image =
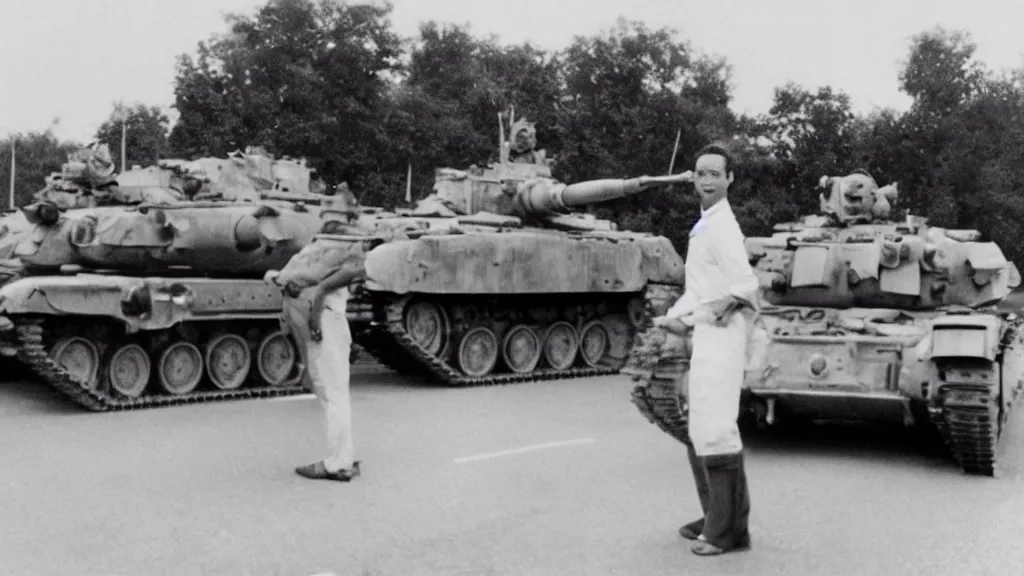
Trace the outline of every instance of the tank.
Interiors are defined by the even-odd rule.
[[[462,170],[441,167],[435,172],[434,192],[411,208],[360,214],[349,222],[344,233],[319,238],[305,250],[329,250],[332,243],[369,241],[365,255],[366,279],[349,302],[353,340],[386,365],[402,373],[416,373],[435,383],[453,386],[496,384],[616,373],[623,365],[647,300],[665,300],[664,292],[681,288],[684,262],[665,237],[616,229],[616,224],[584,213],[586,206],[690,179],[688,175],[599,180],[566,184],[551,177],[551,161],[542,154],[529,152],[534,144],[527,140],[527,150],[504,143],[498,163]],[[522,120],[513,128],[533,127]]]
[[[17,358],[67,397],[90,410],[131,409],[184,403],[300,393],[302,368],[292,339],[280,331],[281,294],[262,280],[266,271],[283,265],[332,219],[347,219],[353,208],[347,196],[309,193],[309,178],[292,172],[305,164],[287,161],[283,173],[305,184],[299,190],[283,189],[273,159],[250,150],[242,156],[244,170],[221,169],[220,174],[249,175],[245,162],[266,168],[269,179],[230,187],[194,168],[199,164],[169,161],[148,169],[135,168],[115,177],[105,147],[92,147],[72,155],[60,174],[52,175],[34,203],[8,216],[10,231],[0,242],[14,273],[0,289],[0,328],[5,336],[0,351]]]
[[[751,342],[759,342],[747,368],[741,415],[745,423],[766,427],[788,418],[809,420],[879,422],[922,427],[944,442],[952,459],[969,475],[995,475],[996,446],[1012,406],[1021,393],[1022,334],[1020,317],[996,307],[1020,282],[1019,272],[995,243],[982,241],[979,231],[929,227],[926,219],[908,214],[901,220],[890,216],[899,191],[896,184],[881,187],[864,171],[841,177],[822,177],[819,213],[775,226],[771,237],[746,238],[746,250],[760,282],[761,311]],[[650,327],[638,338],[625,371],[637,381],[632,400],[647,419],[675,438],[687,443],[687,374],[691,341]]]

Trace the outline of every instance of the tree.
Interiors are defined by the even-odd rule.
[[[818,206],[817,194],[813,193],[821,176],[848,172],[859,167],[855,156],[855,118],[848,95],[826,86],[812,92],[791,83],[775,90],[773,104],[768,114],[758,119],[762,134],[770,141],[773,156],[782,162],[793,199],[803,213],[814,212]]]
[[[168,151],[167,139],[170,118],[158,107],[138,103],[130,107],[116,104],[109,118],[97,129],[96,140],[108,146],[118,171],[121,172],[134,165],[146,166],[154,164]],[[124,123],[125,147],[127,166],[121,166],[120,154],[122,138],[122,122]]]
[[[728,107],[728,66],[698,55],[670,28],[651,30],[645,24],[620,20],[614,28],[592,37],[579,37],[560,55],[566,92],[560,114],[561,143],[559,175],[567,181],[663,174],[667,171],[677,133],[681,133],[674,170],[679,173],[692,163],[696,150],[716,139],[730,140],[735,130],[735,119]],[[667,235],[680,250],[685,250],[688,227],[679,223],[695,221],[700,209],[690,187],[671,187],[635,197],[611,202],[593,208],[600,215],[614,218],[624,227]]]
[[[170,136],[175,153],[182,156],[221,155],[248,145],[262,145],[275,154],[307,158],[326,180],[335,184],[348,179],[355,193],[381,186],[380,173],[398,172],[380,116],[388,85],[387,74],[399,71],[400,40],[389,28],[390,4],[344,4],[329,0],[271,0],[253,16],[229,16],[230,33],[200,44],[196,60],[184,55],[179,58],[175,87],[175,107],[181,115]]]
[[[915,100],[914,106],[916,110],[940,117],[955,113],[958,108],[967,102],[983,88],[986,75],[984,67],[973,59],[976,46],[967,32],[949,31],[939,26],[932,30],[914,36],[909,56],[899,76],[900,88]]]
[[[60,172],[69,154],[81,146],[76,143],[59,141],[50,130],[43,132],[32,132],[25,134],[15,134],[0,143],[0,186],[2,186],[4,200],[0,204],[6,207],[10,184],[11,154],[12,140],[16,147],[15,164],[15,206],[20,207],[32,203],[34,194],[45,187],[45,180],[52,172]]]

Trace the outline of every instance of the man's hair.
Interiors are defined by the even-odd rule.
[[[724,144],[713,143],[704,147],[697,153],[696,158],[699,158],[704,155],[719,155],[723,157],[725,161],[725,173],[727,174],[732,170],[733,158]]]

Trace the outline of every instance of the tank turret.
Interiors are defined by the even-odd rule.
[[[890,307],[919,310],[954,305],[973,307],[993,304],[1005,298],[1021,281],[1017,267],[1005,257],[997,244],[981,241],[977,230],[954,230],[927,226],[927,219],[908,215],[903,222],[891,219],[892,204],[897,198],[897,184],[879,188],[873,179],[863,171],[841,177],[822,177],[820,186],[829,190],[820,196],[821,214],[806,217],[797,222],[776,225],[772,237],[747,238],[748,255],[762,284],[762,297],[766,302],[777,305],[829,306],[839,308],[862,307],[869,308]]]
[[[562,183],[552,178],[532,176],[520,177],[511,170],[500,178],[477,176],[471,172],[442,168],[437,171],[435,184],[436,198],[459,214],[472,214],[483,212],[527,218],[541,216],[567,214],[578,208],[639,193],[652,187],[692,181],[690,173],[659,177],[642,176],[630,179],[602,179],[569,184]]]
[[[140,204],[144,202],[153,203],[171,203],[186,199],[182,192],[174,188],[168,175],[149,169],[138,169],[117,175],[106,144],[93,143],[68,155],[68,161],[62,165],[62,171],[52,173],[46,180],[46,186],[34,194],[35,204],[23,208],[33,212],[38,210],[38,204],[48,204],[58,209],[86,208],[99,206]]]
[[[660,177],[643,176],[629,179],[601,179],[570,184],[562,183],[553,177],[551,169],[553,161],[544,150],[536,150],[536,133],[534,124],[523,118],[515,121],[514,110],[508,112],[510,127],[509,140],[505,139],[503,115],[499,115],[500,142],[499,162],[482,167],[472,166],[466,170],[439,168],[435,170],[434,193],[417,203],[411,214],[419,216],[452,216],[484,213],[552,222],[573,213],[574,209],[639,193],[653,187],[692,182],[691,172]],[[577,227],[615,229],[611,222],[598,222],[590,218],[587,223],[573,222]],[[569,220],[588,220],[583,217]]]

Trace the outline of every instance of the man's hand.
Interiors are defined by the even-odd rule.
[[[686,322],[691,318],[669,318],[665,316],[658,316],[653,319],[653,323],[655,327],[662,329],[677,336],[684,337],[692,328],[692,323]]]
[[[718,301],[712,302],[707,305],[713,320],[713,324],[720,327],[726,327],[733,312],[735,312],[742,304],[736,299],[731,297]]]
[[[314,307],[308,321],[308,326],[310,334],[310,338],[315,342],[319,342],[322,337],[320,315]]]
[[[264,282],[277,285],[277,281],[276,281],[280,274],[280,271],[276,270],[269,270],[265,273],[264,278]]]
[[[655,327],[664,328],[671,320],[665,316],[658,316],[653,319],[653,324]]]

